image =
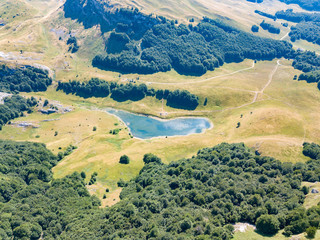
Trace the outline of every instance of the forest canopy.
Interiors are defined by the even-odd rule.
[[[318,153],[320,145],[305,143],[303,153],[312,158],[305,163],[283,163],[273,158],[257,155],[243,144],[231,144],[223,143],[211,148],[202,149],[194,157],[163,164],[160,158],[152,154],[146,154],[143,159],[145,164],[137,177],[124,184],[120,202],[110,208],[99,208],[100,202],[95,196],[90,196],[85,186],[87,184],[84,174],[75,173],[60,179],[52,179],[52,168],[60,159],[46,149],[43,144],[0,140],[0,238],[6,240],[13,239],[39,239],[41,235],[45,239],[113,239],[120,238],[143,239],[157,238],[162,239],[231,239],[233,234],[233,223],[242,221],[257,224],[258,231],[263,229],[260,233],[275,233],[280,229],[284,229],[284,235],[303,233],[310,226],[318,227],[320,220],[320,205],[307,210],[301,207],[309,188],[301,187],[301,181],[315,182],[320,180]]]
[[[102,32],[111,31],[110,35],[105,44],[106,48],[106,52],[95,57],[92,62],[93,66],[106,70],[115,71],[122,73],[127,73],[150,74],[158,72],[166,72],[173,69],[179,73],[185,75],[189,75],[200,76],[221,66],[225,63],[236,62],[240,62],[247,58],[257,60],[269,60],[282,57],[289,57],[293,51],[291,46],[288,42],[259,37],[237,29],[226,24],[219,20],[215,20],[204,17],[202,21],[196,25],[177,24],[177,23],[160,16],[145,15],[136,9],[125,9],[121,8],[111,12],[112,7],[107,5],[105,8],[92,0],[86,1],[67,0],[64,6],[65,16],[80,21],[87,27],[99,24]],[[89,17],[93,12],[95,17]]]
[[[5,92],[11,93],[26,92],[31,92],[46,91],[48,86],[52,84],[52,79],[48,76],[48,72],[41,69],[30,66],[24,66],[13,68],[7,66],[3,64],[4,65],[0,65],[0,91]]]

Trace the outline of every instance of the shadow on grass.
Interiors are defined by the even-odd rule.
[[[271,238],[275,236],[278,232],[274,234],[266,234],[262,233],[259,231],[258,230],[254,230],[254,232],[262,236],[267,238]]]

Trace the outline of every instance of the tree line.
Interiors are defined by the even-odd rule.
[[[107,97],[110,95],[111,98],[116,101],[121,102],[129,100],[134,101],[138,101],[143,99],[148,96],[155,97],[160,100],[164,98],[167,102],[167,106],[175,108],[193,110],[199,105],[199,98],[195,95],[186,90],[177,90],[173,91],[167,90],[156,90],[152,88],[148,88],[145,84],[134,84],[130,83],[124,84],[119,84],[115,82],[110,82],[95,78],[93,78],[86,82],[75,81],[63,82],[58,82],[57,91],[61,90],[68,94],[74,94],[84,98],[93,97]]]
[[[269,32],[273,34],[280,34],[280,28],[276,27],[275,26],[271,24],[266,22],[263,20],[260,24],[260,25],[263,29],[268,31]]]
[[[305,73],[300,74],[299,79],[298,77],[299,82],[300,80],[304,80],[309,83],[316,83],[320,81],[320,71],[318,71],[320,70],[316,71]]]
[[[11,93],[26,92],[31,92],[46,91],[48,86],[52,84],[52,79],[48,76],[48,72],[41,69],[30,66],[24,66],[13,68],[7,66],[3,64],[4,65],[0,65],[0,91]]]
[[[307,22],[319,22],[320,20],[320,14],[318,13],[297,12],[293,12],[293,9],[286,9],[288,10],[283,10],[276,12],[275,16],[276,18],[286,20],[292,22],[299,23],[304,21]]]
[[[262,11],[256,10],[255,9],[255,13],[259,14],[260,15],[271,19],[275,21],[276,21],[277,17],[276,16]]]
[[[287,4],[297,4],[302,8],[311,11],[320,11],[320,2],[317,0],[279,0]]]

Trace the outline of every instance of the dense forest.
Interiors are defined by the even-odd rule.
[[[24,66],[13,68],[11,68],[5,65],[0,65],[0,91],[5,92],[11,93],[26,92],[31,92],[46,91],[48,86],[52,84],[52,79],[48,76],[48,72],[31,66]]]
[[[106,52],[95,57],[92,62],[93,65],[102,69],[126,73],[152,74],[158,72],[166,72],[174,68],[179,74],[201,76],[209,70],[213,70],[221,66],[226,62],[240,62],[247,58],[259,60],[267,60],[279,57],[288,57],[292,52],[292,46],[287,42],[258,37],[232,27],[218,20],[213,20],[205,17],[200,23],[196,25],[190,24],[187,26],[183,24],[178,25],[175,21],[168,20],[164,17],[145,15],[140,12],[136,9],[118,9],[114,10],[111,5],[104,6],[92,0],[84,1],[67,0],[64,6],[65,16],[80,21],[87,27],[97,24],[101,25],[102,32],[112,31],[109,37],[106,41]]]
[[[292,66],[293,64],[293,67],[304,72],[309,72],[313,71],[320,70],[320,56],[315,53],[316,52],[304,51],[297,51]]]
[[[302,8],[311,11],[320,11],[320,2],[317,0],[279,0],[287,4],[297,4]]]
[[[157,24],[144,34],[140,42],[129,40],[130,37],[121,32],[111,34],[107,44],[107,51],[111,54],[99,55],[93,59],[93,65],[102,69],[126,73],[152,74],[159,71],[164,72],[175,69],[179,74],[201,76],[209,70],[213,70],[221,66],[226,62],[240,62],[247,58],[261,60],[272,59],[278,57],[289,56],[292,51],[290,43],[257,37],[247,33],[243,32],[216,20],[204,18],[202,22],[195,26],[191,25],[176,25],[169,22],[162,24]],[[119,39],[123,39],[123,44],[119,44],[117,49],[113,49],[114,44],[109,43],[115,41],[114,37],[120,43]],[[273,28],[269,26],[268,31],[278,33],[279,29]]]
[[[293,12],[293,9],[288,9],[286,10],[284,12],[284,10],[276,12],[275,16],[276,18],[285,20],[297,23],[305,21],[306,22],[319,22],[320,20],[320,13],[316,13],[298,12]]]
[[[90,197],[83,181],[79,174],[74,174],[65,178],[56,180],[52,179],[52,173],[51,168],[56,165],[58,161],[58,157],[54,155],[42,144],[37,143],[15,142],[0,140],[0,237],[2,240],[17,239],[58,239],[60,234],[65,230],[67,225],[87,214],[92,214],[94,209],[100,204],[99,200],[95,197]]]
[[[0,131],[2,128],[2,126],[14,119],[24,115],[24,112],[32,112],[32,108],[37,104],[37,100],[36,99],[32,97],[28,99],[25,99],[25,98],[18,95],[12,95],[14,96],[10,96],[3,99],[3,104],[0,104]]]
[[[138,101],[143,99],[147,96],[155,97],[160,100],[163,99],[167,100],[167,106],[175,108],[193,110],[199,105],[199,99],[196,95],[192,94],[188,91],[184,90],[177,90],[173,91],[165,90],[156,90],[152,88],[148,88],[145,84],[134,84],[130,83],[124,84],[119,84],[115,82],[108,82],[104,80],[94,78],[86,82],[73,81],[65,82],[58,82],[57,91],[61,90],[68,94],[74,94],[84,98],[93,97],[107,97],[110,95],[111,98],[116,101],[121,102],[129,100],[134,101]]]
[[[301,181],[320,181],[319,145],[305,143],[303,153],[312,158],[307,163],[283,163],[273,158],[257,155],[244,145],[223,143],[214,147],[200,150],[197,155],[189,159],[183,159],[166,165],[154,154],[146,154],[143,159],[145,165],[137,177],[124,184],[120,202],[109,208],[99,208],[100,202],[95,196],[90,196],[85,186],[86,182],[85,174],[74,173],[61,179],[52,179],[51,168],[56,165],[59,159],[39,143],[14,142],[0,140],[0,235],[2,240],[17,239],[89,239],[204,239],[229,240],[233,234],[233,223],[241,221],[257,224],[258,233],[271,235],[284,228],[284,235],[298,234],[313,226],[318,228],[320,220],[320,205],[306,210],[301,206],[308,191],[308,187],[301,187]]]
[[[301,22],[296,25],[291,27],[291,31],[289,34],[291,41],[295,42],[297,40],[302,39],[312,43],[320,45],[320,22]]]

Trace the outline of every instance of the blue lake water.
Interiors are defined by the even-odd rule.
[[[120,118],[127,126],[130,130],[133,136],[138,138],[145,139],[149,139],[155,137],[173,136],[182,135],[187,135],[195,133],[202,133],[206,129],[211,128],[211,122],[206,118],[201,118],[197,117],[191,118],[178,118],[170,120],[164,120],[146,116],[142,115],[134,114],[129,112],[113,109],[106,109],[107,112],[116,116]]]

